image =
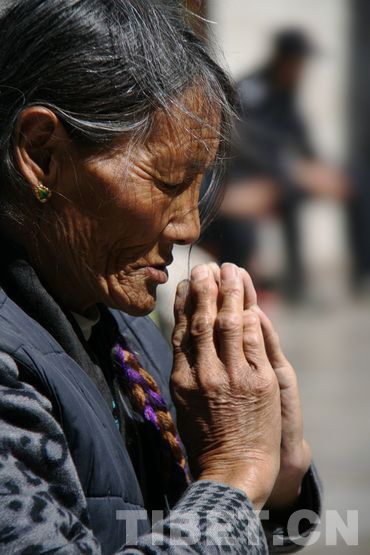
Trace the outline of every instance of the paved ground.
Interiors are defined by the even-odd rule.
[[[330,307],[322,308],[291,308],[280,306],[273,312],[286,352],[295,366],[300,379],[305,416],[306,435],[310,442],[325,486],[325,510],[337,510],[341,518],[347,522],[347,510],[358,510],[359,527],[358,546],[347,545],[338,533],[338,546],[327,546],[325,518],[322,523],[320,540],[305,551],[312,554],[361,555],[370,554],[370,446],[369,437],[370,415],[370,301],[342,301]],[[352,541],[356,541],[356,533],[351,533]]]

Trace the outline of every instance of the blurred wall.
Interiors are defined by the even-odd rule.
[[[351,4],[349,0],[208,0],[208,18],[216,23],[211,26],[216,41],[221,47],[224,53],[224,60],[235,78],[240,77],[260,63],[268,55],[270,38],[275,30],[289,26],[298,26],[308,32],[321,52],[310,64],[302,91],[302,104],[309,117],[314,139],[327,156],[340,161],[345,155],[347,149],[346,140],[346,117],[347,65],[349,45],[349,15]]]

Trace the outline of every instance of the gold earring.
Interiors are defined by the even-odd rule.
[[[51,196],[52,193],[50,189],[49,189],[41,183],[39,183],[34,186],[34,192],[36,197],[39,202],[44,203],[48,201]]]

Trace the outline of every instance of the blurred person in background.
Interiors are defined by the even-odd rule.
[[[300,30],[291,29],[280,32],[275,36],[273,50],[267,62],[262,67],[241,80],[238,85],[239,101],[239,137],[237,151],[220,214],[204,235],[201,245],[215,256],[219,262],[230,260],[254,273],[253,258],[256,251],[256,221],[276,213],[281,219],[287,254],[287,267],[284,279],[284,290],[290,299],[297,300],[304,298],[305,291],[304,266],[301,255],[299,220],[299,205],[310,194],[341,200],[347,197],[349,188],[346,176],[339,170],[320,158],[311,142],[307,125],[302,116],[297,102],[299,89],[306,65],[315,50],[309,38]]]

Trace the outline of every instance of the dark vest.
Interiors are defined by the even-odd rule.
[[[33,384],[51,401],[55,416],[61,425],[67,440],[87,502],[91,528],[101,544],[104,555],[112,554],[123,545],[126,539],[126,521],[116,519],[116,510],[143,511],[145,505],[139,483],[125,444],[107,404],[97,387],[80,365],[68,355],[50,333],[28,315],[0,289],[0,351],[7,353],[20,365],[27,381]],[[171,350],[150,318],[134,318],[113,310],[110,311],[127,343],[138,355],[143,366],[156,380],[167,403],[172,408],[168,384],[172,361]],[[150,526],[149,519],[139,520],[138,527],[139,534],[147,531]],[[155,507],[162,510],[166,507]]]

